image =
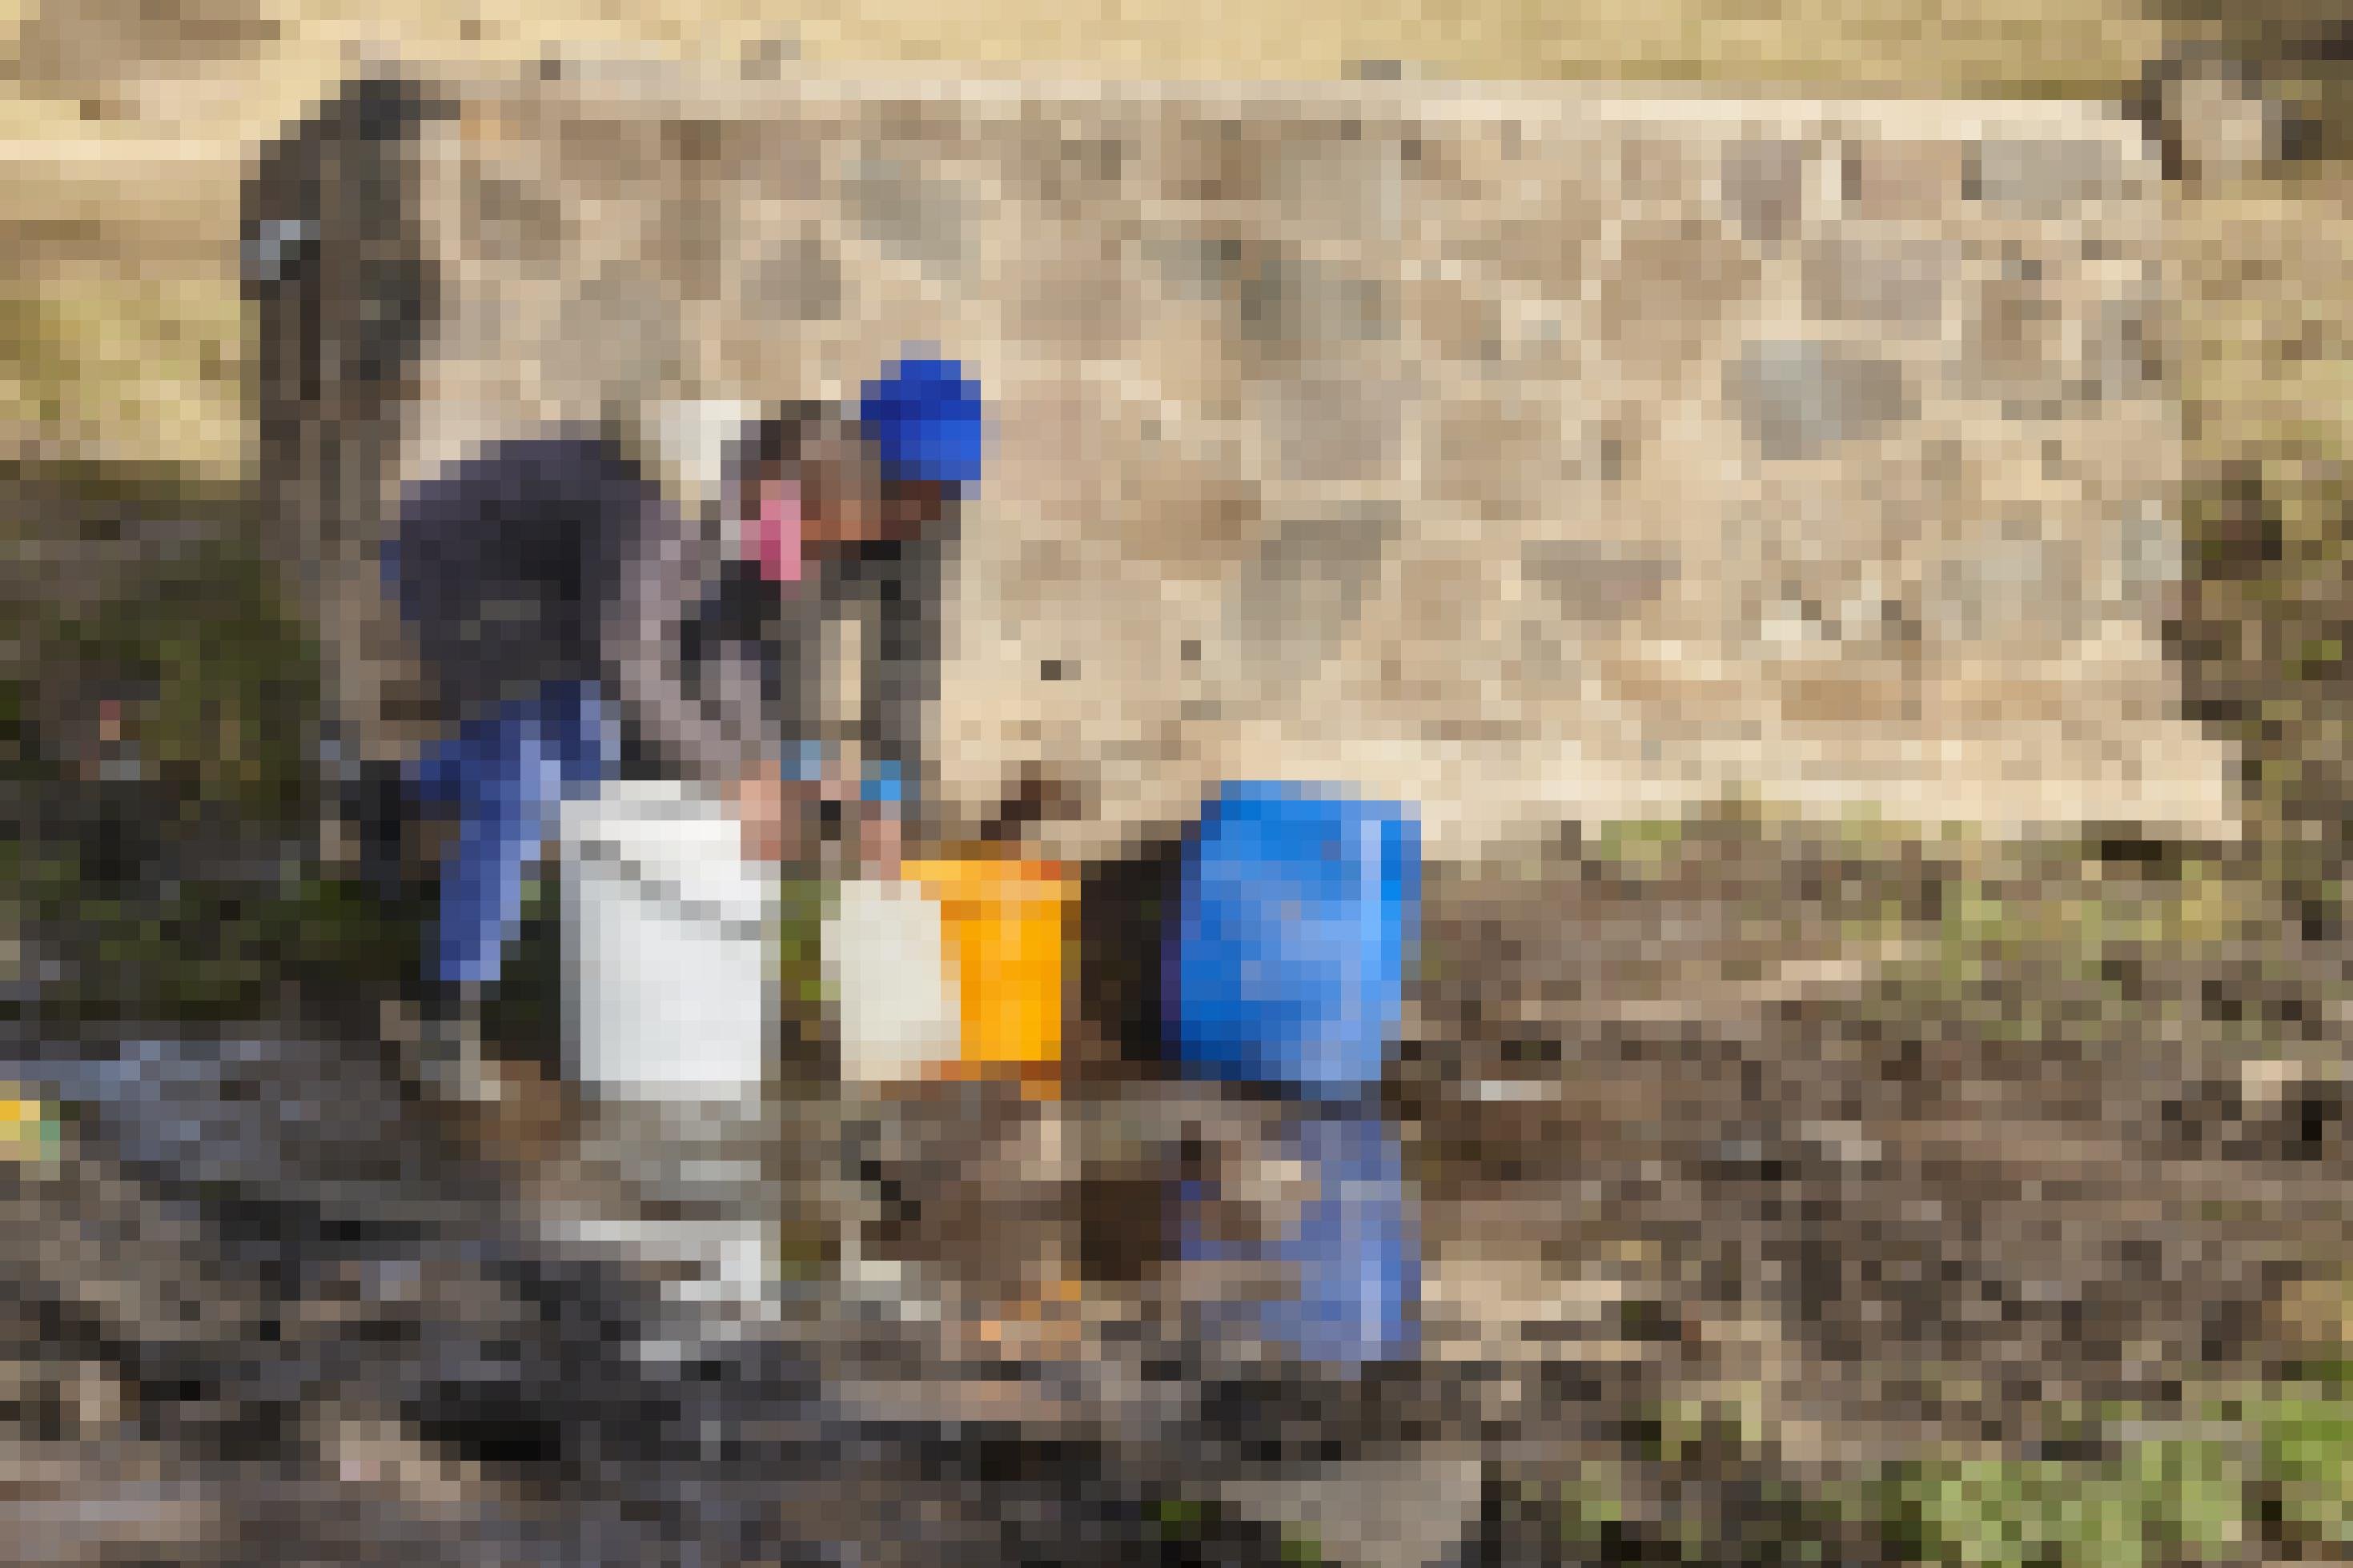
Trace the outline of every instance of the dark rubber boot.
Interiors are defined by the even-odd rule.
[[[396,763],[366,763],[360,768],[347,788],[348,808],[360,847],[360,868],[364,883],[376,897],[387,904],[401,904],[409,891],[404,856],[406,802],[401,771]]]
[[[398,1009],[387,1021],[386,1032],[398,1050],[403,1077],[418,1091],[437,1102],[458,1107],[482,1107],[499,1102],[504,1085],[489,1065],[483,1043],[480,996],[479,986],[432,987],[421,1005]]]

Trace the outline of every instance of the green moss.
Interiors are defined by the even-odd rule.
[[[822,1008],[831,998],[822,963],[822,925],[835,896],[828,883],[814,879],[789,879],[782,886],[776,939],[783,992],[787,1007],[807,1014]]]
[[[1625,1501],[1625,1478],[1618,1467],[1598,1464],[1580,1466],[1576,1475],[1560,1488],[1557,1499],[1558,1532],[1565,1546],[1588,1552],[1599,1548],[1630,1521],[1630,1514]]]
[[[1175,1538],[1190,1539],[1198,1537],[1203,1527],[1206,1510],[1199,1502],[1169,1499],[1161,1500],[1155,1508],[1155,1523],[1163,1534]]]
[[[1282,1557],[1286,1563],[1301,1564],[1303,1568],[1321,1568],[1325,1562],[1319,1537],[1315,1532],[1303,1527],[1295,1526],[1285,1530],[1282,1534]]]

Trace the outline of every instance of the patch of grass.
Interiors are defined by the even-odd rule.
[[[2345,923],[2341,878],[2348,858],[2348,809],[2353,806],[2353,742],[2341,717],[2347,674],[2343,651],[2353,643],[2343,606],[2353,591],[2353,494],[2329,467],[2307,457],[2283,462],[2239,465],[2207,480],[2193,498],[2191,546],[2205,558],[2206,573],[2183,619],[2183,652],[2188,689],[2213,722],[2233,735],[2247,760],[2250,839],[2263,873],[2297,906],[2309,932],[2324,937]]]
[[[1284,1531],[1282,1544],[1282,1557],[1285,1563],[1298,1565],[1302,1568],[1322,1568],[1326,1562],[1317,1533],[1303,1527],[1292,1527]]]
[[[2353,489],[2344,464],[2352,456],[2353,295],[2339,260],[2353,229],[2338,199],[2299,199],[2280,184],[2259,184],[2239,193],[2177,201],[2175,253],[2180,259],[2179,368],[2188,449],[2184,505],[2185,591],[2179,641],[2187,693],[2210,723],[2236,741],[2247,761],[2250,843],[2310,934],[2325,937],[2344,928],[2348,806],[2353,806],[2353,742],[2341,717],[2349,637],[2343,606],[2353,589]],[[2243,46],[2263,31],[2241,16],[2226,29]]]
[[[1767,864],[1778,854],[1807,868],[1807,900],[1844,942],[1859,947],[1908,941],[1926,947],[1914,975],[1951,988],[1977,982],[2002,965],[2030,959],[2053,966],[2073,981],[2102,983],[2111,961],[2138,952],[2189,952],[2244,935],[2268,909],[2264,888],[2249,865],[2209,846],[2115,840],[2114,858],[2105,829],[2002,843],[1964,830],[1935,830],[1862,810],[1831,821],[1777,812],[1734,799],[1680,816],[1603,823],[1585,836],[1579,851],[1586,864],[1640,883],[1710,871],[1747,854]]]
[[[109,510],[137,515],[164,515],[233,522],[248,515],[250,493],[243,479],[168,462],[105,461],[59,455],[35,461],[0,460],[0,482],[21,486],[47,497],[27,515],[0,510],[0,537],[17,538],[38,535],[45,522],[56,526],[50,513],[38,509],[52,504],[66,521]]]
[[[1933,924],[1938,961],[1946,970],[2035,957],[2054,964],[2070,980],[2098,981],[2103,963],[2126,952],[2159,947],[2178,951],[2209,942],[2230,923],[2229,889],[2201,882],[2185,889],[2150,889],[2123,887],[2080,877],[2067,884],[2025,888],[1966,873],[1947,896],[1942,919]]]
[[[2215,1552],[2236,1548],[2246,1537],[2247,1478],[2230,1445],[2211,1439],[2150,1440],[2133,1445],[2118,1463],[2097,1465],[1995,1457],[1957,1458],[1921,1465],[1894,1479],[1890,1494],[1896,1525],[1917,1544],[1923,1561],[1955,1565],[2052,1563],[2073,1568],[2128,1568],[2177,1559],[2181,1552]]]
[[[1555,1500],[1557,1531],[1562,1544],[1581,1554],[1599,1551],[1616,1541],[1633,1521],[1627,1503],[1625,1478],[1615,1467],[1590,1464],[1579,1467],[1577,1474],[1560,1486]]]
[[[307,980],[337,989],[364,984],[381,991],[396,983],[417,940],[416,926],[399,911],[385,909],[363,889],[332,879],[301,879],[278,889],[190,881],[155,897],[91,892],[75,877],[68,887],[36,889],[30,898],[39,913],[55,918],[60,911],[38,907],[61,896],[68,903],[62,924],[76,964],[75,980],[65,991],[44,997],[43,1011],[54,1022],[85,1024],[163,1018],[193,1025],[232,1023],[276,1014],[289,986]]]
[[[2088,1461],[2025,1458],[2005,1454],[1957,1454],[1894,1468],[1846,1496],[1846,1506],[1877,1510],[1883,1526],[1926,1562],[1970,1568],[1982,1564],[2052,1564],[2063,1568],[2138,1568],[2144,1564],[2238,1557],[2255,1543],[2339,1551],[2353,1543],[2353,1394],[2341,1377],[2324,1366],[2249,1387],[2195,1390],[2185,1415],[2159,1423],[2124,1410],[2104,1419],[2114,1457]]]
[[[2305,1541],[2339,1551],[2353,1545],[2353,1394],[2339,1378],[2263,1390],[2247,1401],[2245,1421],[2260,1455],[2261,1475],[2270,1496],[2275,1500],[2283,1526]]]
[[[242,472],[247,437],[240,382],[245,337],[243,307],[232,284],[203,279],[86,273],[16,280],[0,291],[0,429],[62,436],[101,451],[118,449],[168,457],[208,475],[226,477]]]
[[[385,909],[366,890],[307,868],[227,865],[232,839],[262,857],[308,823],[314,792],[306,741],[317,698],[312,649],[279,604],[276,574],[249,554],[216,546],[156,570],[121,596],[33,631],[35,683],[12,686],[6,704],[26,814],[19,837],[5,841],[12,918],[61,947],[75,976],[42,1004],[73,1019],[172,1018],[192,1023],[250,1018],[275,1010],[289,982],[341,986],[395,983],[417,940],[415,911]],[[102,694],[121,702],[120,753],[137,764],[137,780],[91,786],[73,771],[95,736],[92,704]]]
[[[2244,939],[2263,932],[2276,905],[2274,890],[2248,863],[2193,849],[2168,872],[2151,876],[2119,870],[2083,847],[2061,843],[2011,849],[1952,864],[1935,919],[1911,921],[1892,915],[1850,927],[1851,937],[1904,938],[1914,949],[1885,975],[1891,994],[1912,1006],[1952,1013],[1991,1040],[2022,1043],[2070,1026],[2075,1011],[2091,1008],[2105,1018],[2127,1016],[2144,988],[2189,963],[2221,954]],[[2010,993],[2019,984],[2063,1007],[2063,1016],[2051,1016]]]
[[[1762,1449],[1766,1436],[1762,1421],[1749,1402],[1722,1399],[1670,1401],[1658,1414],[1653,1458],[1671,1465],[1714,1456],[1731,1457],[1755,1453]]]
[[[1811,816],[1737,789],[1674,815],[1607,820],[1590,826],[1581,834],[1577,853],[1589,865],[1637,879],[1647,879],[1713,863],[1729,850],[1801,849],[1861,860],[1900,859],[1940,837],[1924,826],[1891,820],[1870,807],[1858,807],[1833,818]]]
[[[1153,1524],[1173,1562],[1201,1563],[1273,1560],[1316,1568],[1326,1562],[1318,1537],[1302,1526],[1268,1527],[1242,1518],[1215,1503],[1176,1498],[1161,1500],[1153,1506]]]
[[[1197,1539],[1201,1534],[1206,1516],[1204,1506],[1198,1502],[1177,1499],[1166,1499],[1155,1505],[1155,1526],[1166,1536],[1176,1539]]]
[[[1879,1559],[1966,1568],[2130,1568],[2321,1552],[2334,1561],[2353,1544],[2353,1362],[2339,1344],[2315,1342],[2306,1360],[2282,1364],[2261,1380],[2207,1379],[2159,1410],[2131,1405],[2048,1407],[2034,1424],[2042,1440],[2087,1457],[2039,1457],[2006,1448],[1948,1448],[1799,1483],[1778,1472],[1770,1428],[1729,1398],[1668,1401],[1631,1436],[1622,1466],[1583,1466],[1569,1479],[1548,1482],[1543,1500],[1560,1544],[1570,1554],[1613,1552],[1657,1530],[1634,1521],[1625,1502],[1630,1466],[1663,1488],[1672,1551],[1685,1563],[1837,1561],[1861,1542]],[[1696,1476],[1714,1483],[1688,1490]]]
[[[1660,875],[1672,861],[1685,834],[1687,823],[1680,818],[1653,818],[1607,822],[1599,826],[1586,841],[1585,853],[1588,861],[1607,868],[1638,881]]]
[[[317,705],[316,652],[279,599],[275,575],[261,561],[217,548],[159,573],[137,591],[52,630],[36,663],[47,679],[69,688],[85,682],[111,682],[141,693],[124,711],[125,740],[159,782],[189,804],[219,805],[250,820],[291,821],[309,785],[305,737]]]

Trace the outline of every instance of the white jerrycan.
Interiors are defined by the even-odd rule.
[[[838,907],[824,924],[823,954],[827,976],[838,1003],[842,1079],[850,1084],[889,1084],[922,1077],[926,1068],[955,1060],[961,1047],[961,1011],[940,909],[917,885],[894,879],[863,879],[843,883]]]

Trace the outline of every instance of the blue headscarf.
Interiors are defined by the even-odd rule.
[[[979,384],[965,376],[959,363],[951,360],[909,357],[898,363],[881,378],[865,384],[860,410],[860,424],[875,448],[887,479],[935,481],[959,490],[979,480],[982,468],[982,415]]]

